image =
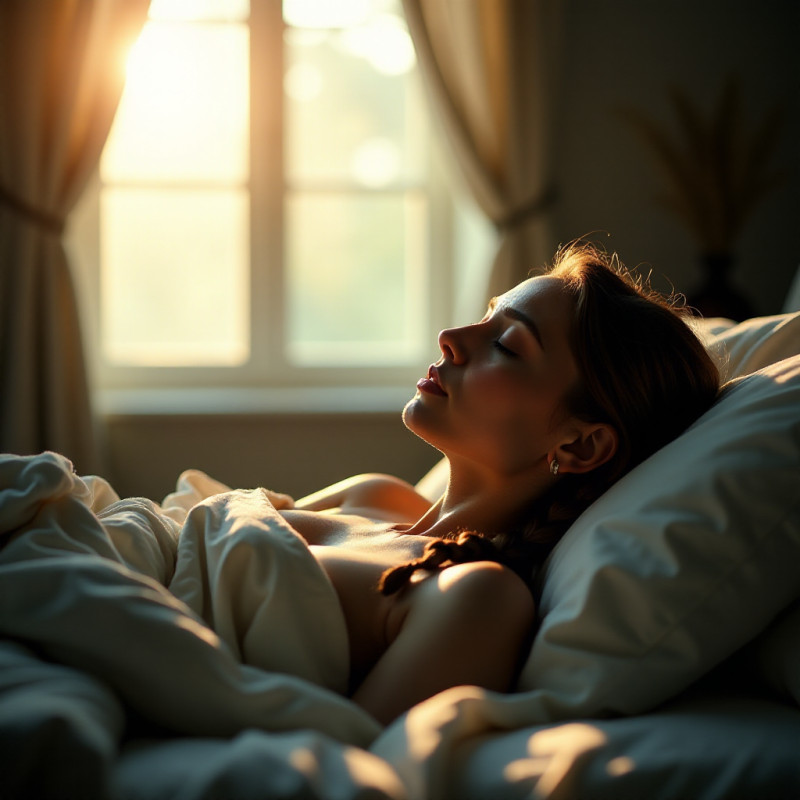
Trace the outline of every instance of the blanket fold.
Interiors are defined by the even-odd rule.
[[[112,796],[112,769],[117,758],[124,724],[124,714],[121,704],[112,691],[86,674],[62,665],[46,662],[20,643],[0,641],[0,774],[2,778],[2,797],[24,797],[53,798],[57,797],[104,798]],[[42,756],[46,754],[48,768],[43,768]],[[49,768],[53,763],[61,766],[56,770]]]
[[[217,633],[240,661],[266,670],[292,674],[343,694],[346,690],[349,668],[348,633],[336,592],[303,539],[280,516],[261,490],[239,490],[213,496],[192,507],[184,524],[178,546],[178,560],[175,576],[168,587]]]
[[[68,459],[48,453],[32,457],[0,456],[0,637],[24,644],[49,659],[91,677],[111,690],[139,715],[169,730],[196,735],[229,736],[251,727],[271,732],[311,728],[347,743],[365,746],[381,729],[367,713],[325,686],[340,683],[347,670],[347,639],[336,626],[336,614],[316,606],[336,596],[317,564],[311,578],[298,577],[314,557],[259,492],[235,492],[212,497],[186,519],[182,529],[153,502],[137,499],[122,502],[102,480],[75,477]],[[272,573],[285,569],[289,583],[296,580],[317,594],[292,610],[286,585]],[[330,672],[302,665],[303,658],[323,656]],[[203,618],[222,627],[220,637]],[[263,584],[250,601],[249,589]],[[186,602],[167,587],[173,584]],[[270,616],[270,598],[277,598]]]

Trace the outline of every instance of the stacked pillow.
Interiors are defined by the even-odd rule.
[[[668,699],[766,629],[773,620],[800,598],[800,354],[800,313],[706,327],[704,341],[733,382],[718,403],[683,435],[631,472],[579,518],[555,549],[545,569],[540,610],[542,624],[522,672],[520,690],[547,693],[550,716],[640,712]],[[771,636],[768,662],[784,688],[797,694],[798,680],[788,681],[784,666],[799,660],[785,648],[800,639],[788,633],[800,630],[800,615],[790,613],[778,624],[790,627]]]
[[[698,334],[717,361],[724,381],[746,375],[784,359],[800,353],[800,312],[746,320],[738,325],[726,320],[708,320],[700,323]]]

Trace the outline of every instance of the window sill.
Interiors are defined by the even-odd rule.
[[[401,387],[374,387],[272,388],[268,389],[248,388],[141,389],[105,390],[97,392],[95,396],[95,409],[101,417],[135,416],[226,415],[371,414],[400,413],[414,392],[406,385]]]

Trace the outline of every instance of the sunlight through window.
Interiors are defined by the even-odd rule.
[[[163,1],[152,4],[151,16],[128,59],[126,88],[101,162],[100,175],[105,187],[101,200],[101,326],[104,354],[112,363],[143,366],[238,365],[249,357],[249,250],[248,151],[249,101],[248,28],[243,22],[217,21],[223,3]],[[203,24],[186,24],[186,19],[201,20],[204,13],[215,15]]]
[[[384,384],[397,379],[399,369],[418,370],[438,330],[431,316],[435,292],[429,267],[433,210],[427,114],[413,47],[398,0],[259,0],[152,0],[148,20],[127,61],[127,83],[99,166],[99,191],[92,203],[98,243],[87,246],[97,264],[99,370],[107,386],[164,385],[303,385],[375,380],[357,371],[377,368]]]
[[[404,364],[419,358],[425,345],[426,311],[419,299],[426,294],[428,211],[424,188],[428,166],[424,101],[416,77],[414,50],[398,5],[386,1],[330,3],[310,0],[285,1],[286,111],[284,120],[288,193],[286,200],[288,354],[293,363],[309,366],[327,364]]]

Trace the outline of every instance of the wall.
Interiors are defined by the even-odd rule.
[[[186,467],[201,469],[223,482],[236,487],[264,486],[299,497],[351,475],[370,471],[387,472],[415,482],[436,462],[438,453],[404,429],[399,412],[395,414],[265,415],[181,415],[113,416],[107,419],[106,436],[107,468],[105,474],[122,496],[137,495],[159,500],[174,489],[176,478]]]
[[[800,3],[782,0],[566,0],[558,133],[557,174],[561,197],[555,227],[558,241],[566,241],[591,231],[607,232],[599,238],[631,267],[643,261],[686,293],[697,283],[697,247],[681,224],[653,201],[662,181],[648,150],[616,112],[622,106],[635,105],[668,124],[673,122],[666,94],[668,86],[677,86],[706,108],[712,107],[728,74],[741,75],[747,129],[777,100],[787,104],[786,126],[774,162],[788,173],[787,182],[756,208],[736,248],[735,282],[748,294],[759,314],[777,313],[800,261],[796,232],[800,195],[800,108],[800,59],[797,42],[800,31]]]

